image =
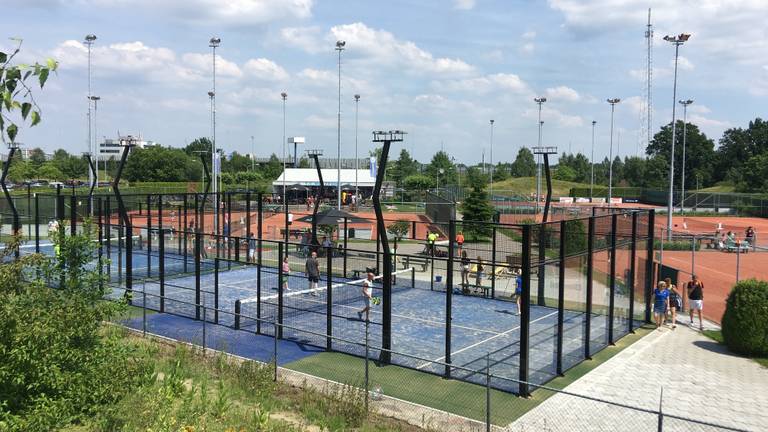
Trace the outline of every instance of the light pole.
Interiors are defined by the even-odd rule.
[[[437,170],[436,175],[436,190],[435,188],[436,195],[439,191],[439,175],[443,174],[445,169],[441,168]]]
[[[355,199],[359,201],[358,182],[359,159],[358,156],[358,124],[359,102],[360,97],[359,93],[354,95],[355,103]]]
[[[538,105],[538,147],[542,147],[542,133],[543,123],[541,119],[542,108],[542,104],[548,100],[544,97],[537,97],[533,99]],[[536,184],[536,213],[538,213],[539,205],[540,201],[541,187],[541,167],[540,162],[541,156],[537,154],[537,161]]]
[[[216,48],[220,46],[221,39],[215,36],[209,39],[209,45],[212,49],[212,62],[213,66],[212,83],[213,87],[211,92],[208,93],[211,101],[212,131],[212,149],[211,156],[212,160],[213,184],[213,194],[215,203],[214,210],[214,233],[218,235],[218,216],[219,212],[218,183],[218,174],[219,168],[216,162],[217,157],[216,134],[216,102],[215,98],[216,92]]]
[[[673,235],[672,230],[673,197],[674,193],[674,155],[676,135],[676,107],[677,103],[676,98],[677,71],[678,67],[679,47],[683,44],[690,38],[690,34],[681,33],[677,36],[664,36],[664,40],[671,43],[675,46],[675,63],[674,68],[673,91],[672,129],[672,134],[670,154],[669,183],[669,190],[667,214],[667,226],[668,238],[671,242]]]
[[[614,117],[615,105],[620,102],[620,98],[614,98],[612,99],[607,99],[607,101],[611,106],[611,118],[610,135],[609,158],[609,173],[608,196],[608,206],[611,207],[612,191],[612,179],[613,157],[613,139]]]
[[[87,96],[88,102],[88,147],[88,151],[93,152],[94,147],[92,135],[91,114],[91,100],[92,102],[91,93],[91,52],[92,46],[97,39],[97,36],[93,34],[89,34],[85,36],[83,43],[87,46],[88,55],[87,53],[88,61],[87,80],[88,92]],[[93,174],[89,172],[89,178]]]
[[[251,143],[252,151],[251,155],[252,167],[252,171],[255,171],[255,148],[254,137],[255,136],[251,135]]]
[[[687,129],[687,107],[695,101],[691,99],[681,100],[678,102],[683,105],[684,111],[683,146],[682,158],[681,181],[681,212],[685,213],[684,212],[685,188],[686,149]]]
[[[341,69],[341,55],[345,47],[346,42],[342,40],[337,40],[335,50],[338,51],[338,105],[337,128],[337,209],[341,210],[341,187],[340,174],[341,158],[340,154],[341,144]]]
[[[493,177],[494,173],[493,150],[493,136],[494,122],[495,122],[492,118],[490,121],[490,162],[491,166],[490,185],[489,187],[490,191],[490,198],[493,203]]]
[[[590,203],[593,198],[594,176],[594,155],[595,133],[595,127],[597,122],[593,120],[592,123],[592,137],[591,152],[590,163],[591,167],[590,180]]]
[[[283,126],[282,149],[283,169],[282,194],[283,202],[287,212],[286,182],[286,107],[287,93],[282,91],[281,96],[282,100],[283,118]]]
[[[98,187],[98,164],[99,160],[98,147],[97,120],[97,112],[98,102],[101,98],[98,96],[89,96],[89,101],[92,101],[94,105],[93,114],[93,143],[92,147],[95,152],[90,153],[96,156],[96,183]],[[106,167],[105,170],[106,173]]]

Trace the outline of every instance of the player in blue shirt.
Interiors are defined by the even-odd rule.
[[[667,289],[667,285],[664,281],[660,281],[657,288],[653,292],[652,298],[654,317],[657,329],[661,329],[661,328],[665,321],[666,312],[669,308],[669,290]]]

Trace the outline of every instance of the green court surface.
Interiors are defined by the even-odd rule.
[[[462,381],[446,379],[439,376],[393,365],[378,367],[373,361],[369,361],[369,390],[379,386],[383,395],[422,405],[480,421],[484,421],[486,414],[486,387]],[[358,357],[335,352],[322,352],[285,365],[286,368],[341,383],[359,386],[364,382],[364,360]],[[522,398],[506,392],[491,390],[491,422],[497,425],[508,425],[556,393],[550,390],[538,389],[528,398]],[[563,376],[554,379],[547,384],[548,388],[562,389],[603,363],[652,331],[651,326],[644,326],[594,355],[590,361],[585,361],[573,367]]]

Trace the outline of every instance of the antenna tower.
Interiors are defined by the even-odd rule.
[[[638,154],[643,148],[643,153],[652,140],[653,136],[652,122],[653,110],[652,85],[653,65],[653,60],[652,56],[653,52],[653,26],[651,22],[651,10],[649,7],[648,12],[648,19],[645,33],[646,45],[646,62],[645,85],[643,91],[644,95],[643,100],[643,104],[640,115],[641,117],[640,133],[638,139]]]

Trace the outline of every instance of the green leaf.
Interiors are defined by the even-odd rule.
[[[28,102],[26,102],[22,104],[21,109],[22,117],[25,121],[30,111],[32,107],[32,104]]]
[[[3,52],[0,52],[0,63],[5,63],[7,60],[7,54]]]
[[[3,102],[6,108],[6,110],[11,110],[12,104],[12,99],[10,91],[3,91],[2,95],[3,97]]]
[[[23,80],[25,80],[34,72],[31,70],[27,70],[29,71],[26,71],[23,77]]]
[[[11,142],[14,142],[16,136],[18,132],[18,127],[14,124],[12,124],[8,126],[7,130],[7,134]]]
[[[50,58],[48,58],[47,61],[47,65],[48,69],[52,70],[56,70],[57,68],[57,63],[54,59]]]
[[[31,118],[31,126],[34,126],[38,124],[41,120],[41,119],[40,115],[38,111],[32,111]]]
[[[40,71],[39,77],[39,81],[41,89],[43,88],[45,83],[47,80],[49,73],[49,69],[43,67]]]

